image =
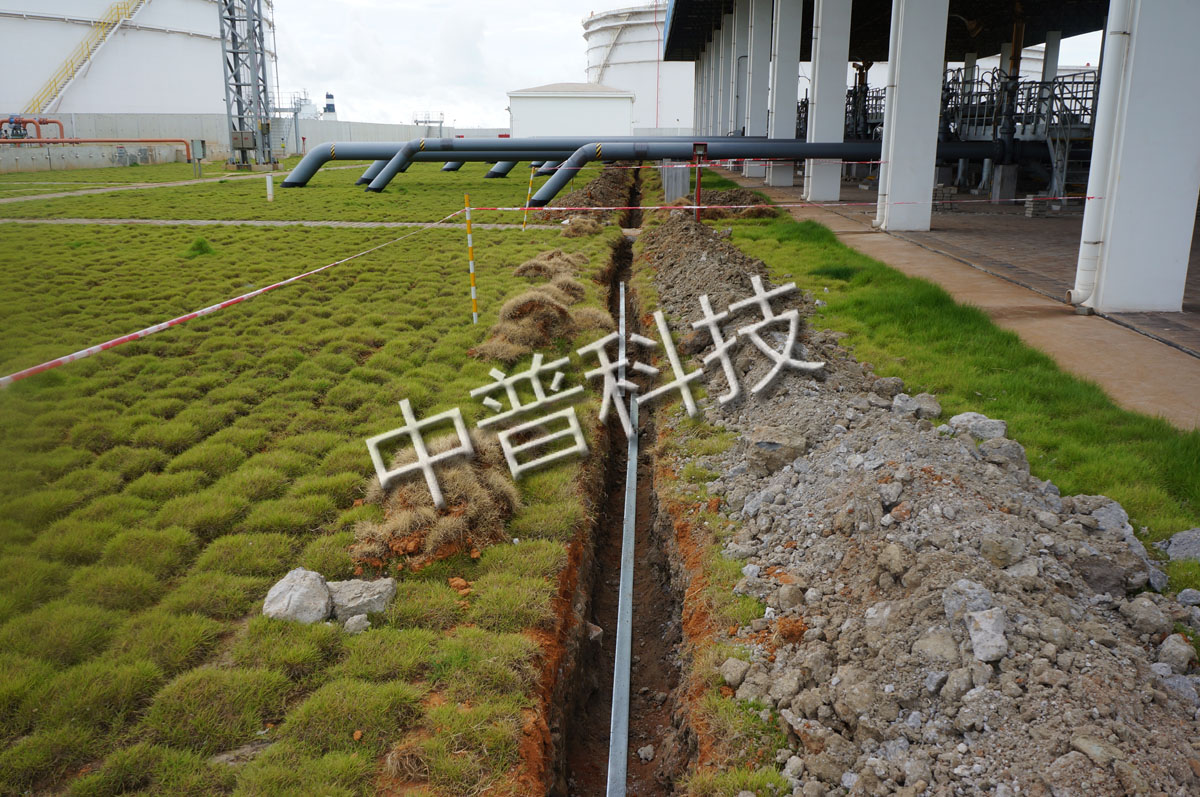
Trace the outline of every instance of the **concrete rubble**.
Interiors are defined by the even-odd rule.
[[[755,701],[773,711],[789,731],[789,747],[777,757],[796,794],[1200,795],[1200,681],[1195,650],[1177,627],[1200,631],[1200,594],[1166,595],[1166,575],[1136,537],[1120,504],[1100,495],[1063,496],[1055,485],[1031,475],[1026,453],[1002,421],[974,412],[957,414],[941,425],[942,406],[929,394],[910,395],[895,377],[878,378],[841,348],[834,332],[807,332],[794,357],[828,362],[817,377],[791,372],[769,391],[722,407],[706,402],[707,421],[737,432],[739,443],[723,453],[680,459],[721,475],[704,486],[736,528],[723,552],[744,567],[735,591],[763,601],[767,617],[731,634],[749,656],[724,660],[717,670],[736,700]],[[729,255],[698,257],[705,233],[674,216],[647,247],[665,311],[679,321],[696,317],[698,285],[744,285],[746,264]],[[767,645],[758,629],[787,618],[804,621],[802,641]],[[734,357],[743,385],[752,385],[766,368],[765,360],[743,345]],[[724,387],[715,367],[708,374],[711,396]],[[777,308],[811,307],[794,296]],[[683,268],[688,247],[697,270]]]

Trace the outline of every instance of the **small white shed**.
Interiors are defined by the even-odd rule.
[[[591,83],[555,83],[548,85],[508,92],[512,134],[514,138],[533,136],[632,136],[634,92]]]

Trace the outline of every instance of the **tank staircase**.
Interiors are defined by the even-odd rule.
[[[62,63],[52,74],[40,90],[26,105],[24,113],[29,115],[46,113],[74,80],[92,61],[98,51],[124,23],[132,19],[151,0],[119,0],[110,5],[101,18],[94,22],[83,40],[76,46]]]

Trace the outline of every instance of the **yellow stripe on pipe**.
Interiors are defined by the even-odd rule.
[[[336,156],[335,145],[331,143],[330,147],[331,155],[331,159],[336,159]]]

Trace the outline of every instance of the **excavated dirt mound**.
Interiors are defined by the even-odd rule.
[[[820,379],[785,370],[768,401],[757,398],[704,410],[710,422],[736,432],[739,442],[727,452],[677,460],[720,475],[704,487],[734,526],[723,555],[739,563],[743,577],[734,591],[764,600],[767,612],[746,626],[714,632],[716,641],[740,645],[749,661],[731,657],[717,668],[729,699],[764,703],[787,732],[788,743],[773,755],[797,794],[908,795],[1200,795],[1200,681],[1192,648],[1173,628],[1181,623],[1200,631],[1200,611],[1159,593],[1166,581],[1133,533],[1123,508],[1103,496],[1061,496],[1055,485],[1032,476],[1023,449],[1000,421],[969,413],[943,421],[935,396],[908,396],[898,378],[877,379],[825,333],[808,334],[796,356],[827,361]],[[695,295],[760,264],[735,258],[726,242],[675,219],[644,237],[647,258],[661,264],[656,283],[666,310],[684,319],[696,316]],[[734,358],[745,391],[765,359],[744,344]],[[748,293],[740,281],[728,293],[738,299]],[[687,426],[677,425],[670,434],[686,438]]]
[[[702,209],[701,219],[744,218],[768,218],[778,216],[781,211],[766,205],[766,200],[754,192],[743,188],[723,190],[707,190],[701,189],[701,205],[752,205],[758,207],[732,208],[723,208],[717,207]],[[686,203],[690,205],[694,198]]]
[[[373,478],[365,501],[382,505],[386,517],[380,522],[360,521],[355,528],[355,541],[351,548],[352,556],[364,563],[381,571],[390,561],[416,570],[432,561],[463,551],[475,550],[504,538],[504,523],[520,505],[520,494],[511,479],[499,444],[494,438],[474,431],[472,438],[475,454],[471,459],[454,459],[437,465],[438,480],[445,499],[446,509],[437,509],[423,477],[418,474],[382,490],[377,479]],[[456,436],[448,435],[426,442],[431,455],[447,451],[459,444]],[[407,447],[392,461],[392,468],[416,461],[415,451]]]
[[[700,316],[699,295],[707,293],[714,311],[719,313],[732,302],[754,295],[750,280],[755,275],[764,277],[764,286],[770,288],[765,266],[761,261],[746,255],[708,227],[696,221],[689,211],[671,211],[667,221],[641,235],[643,258],[656,269],[656,287],[665,309],[678,317],[693,320]]]
[[[592,179],[581,187],[559,196],[550,202],[551,207],[588,208],[593,207],[622,207],[628,204],[632,170],[625,168],[615,168],[606,166]],[[611,220],[614,212],[610,210],[598,211],[571,211],[571,224],[575,224],[577,219],[589,219],[601,224]],[[542,211],[538,215],[542,220],[563,220],[563,212]],[[589,173],[583,170],[576,182]],[[615,164],[619,166],[632,164]]]

